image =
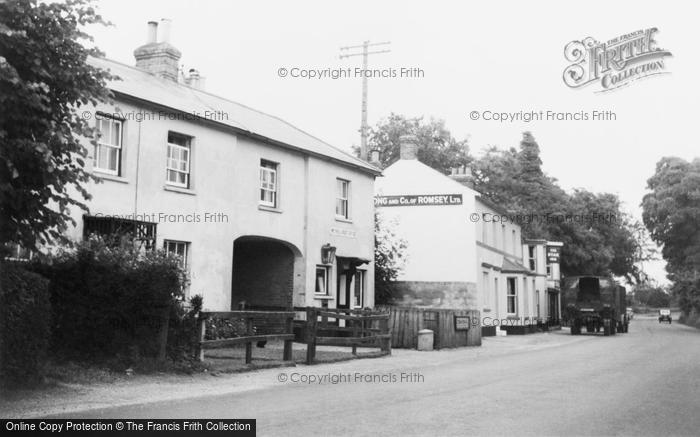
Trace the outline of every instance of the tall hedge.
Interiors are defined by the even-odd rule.
[[[167,337],[167,323],[172,312],[172,306],[180,304],[186,279],[178,258],[159,250],[153,251],[139,250],[129,245],[117,248],[109,247],[100,239],[92,238],[77,245],[75,249],[62,252],[50,258],[49,262],[36,267],[50,280],[51,301],[53,312],[52,338],[51,347],[56,356],[94,361],[122,358],[126,361],[133,361],[140,358],[156,358],[165,356],[164,341]]]
[[[20,264],[0,262],[0,383],[5,386],[32,385],[41,379],[43,367],[47,355],[50,333],[51,310],[47,280],[39,275],[26,270]]]

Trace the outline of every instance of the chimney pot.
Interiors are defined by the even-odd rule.
[[[473,175],[469,166],[465,165],[463,166],[459,166],[455,168],[451,168],[450,178],[461,184],[473,189],[474,187],[474,180]]]
[[[162,18],[161,21],[160,25],[161,33],[160,42],[169,43],[170,41],[171,20],[166,18]]]
[[[417,143],[417,139],[415,135],[403,135],[399,138],[400,146],[400,160],[412,160],[417,159],[417,149],[418,147]]]
[[[149,21],[148,23],[147,34],[147,44],[157,43],[157,35],[158,23],[154,21]]]

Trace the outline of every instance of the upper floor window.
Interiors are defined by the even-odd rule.
[[[260,204],[263,205],[273,207],[277,207],[278,203],[278,164],[267,160],[260,160]]]
[[[529,269],[532,271],[536,271],[536,250],[535,246],[531,245],[527,247],[529,248],[528,249]]]
[[[512,249],[512,253],[516,255],[519,253],[518,248],[517,241],[516,232],[517,231],[513,230],[511,232],[511,237],[512,243],[511,241]]]
[[[96,117],[98,136],[95,147],[95,151],[93,160],[94,168],[99,171],[110,174],[119,175],[121,166],[122,144],[122,121],[107,117],[98,114]]]
[[[350,181],[338,178],[337,181],[336,209],[336,216],[346,219],[350,219],[349,203],[350,193]]]
[[[185,188],[190,188],[190,173],[191,151],[191,138],[187,136],[172,132],[168,132],[166,172],[166,183]]]

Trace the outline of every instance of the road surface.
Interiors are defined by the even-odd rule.
[[[258,435],[633,435],[700,435],[700,331],[677,323],[660,325],[655,319],[638,316],[632,321],[629,333],[609,337],[568,335],[568,330],[534,335],[486,338],[482,347],[436,352],[396,351],[394,357],[260,371],[253,376],[260,381],[260,388],[212,396],[192,392],[193,398],[71,413],[64,416],[74,418],[257,418]],[[321,384],[301,382],[325,377]]]

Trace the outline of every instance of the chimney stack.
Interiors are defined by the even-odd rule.
[[[417,139],[415,135],[409,135],[401,135],[399,139],[400,145],[400,160],[413,160],[417,159],[417,150],[418,146],[417,143]]]
[[[450,178],[461,184],[473,189],[474,187],[474,179],[470,167],[466,165],[454,168],[451,168]]]
[[[171,20],[167,19],[162,19],[160,24],[151,20],[148,24],[147,42],[144,46],[139,47],[133,52],[136,60],[136,67],[163,78],[178,82],[179,62],[182,53],[169,43]],[[160,27],[160,41],[157,41],[158,27]]]

